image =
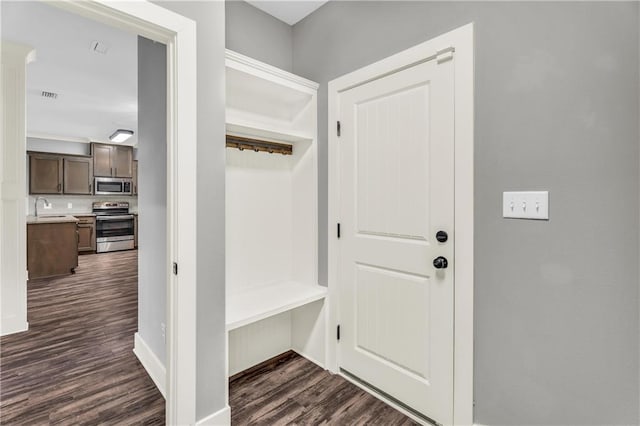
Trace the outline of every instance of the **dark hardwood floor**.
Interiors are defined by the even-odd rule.
[[[248,372],[240,373],[230,379],[230,404],[233,425],[369,425],[418,425],[411,419],[337,375],[333,375],[297,354],[291,352],[277,361]]]
[[[7,425],[145,424],[158,425],[165,423],[164,399],[133,353],[133,337],[137,327],[137,250],[113,253],[81,256],[76,274],[54,279],[32,280],[28,285],[28,309],[29,331],[0,338],[0,424]],[[340,377],[331,374],[296,354],[291,353],[278,362],[261,366],[235,376],[230,383],[230,401],[233,425],[314,425],[321,424],[344,425],[414,425],[410,419]]]
[[[133,340],[137,327],[137,251],[120,252],[80,256],[76,274],[60,278],[33,280],[28,283],[28,331],[0,338],[0,422],[4,425],[91,424],[164,424],[165,412],[163,398],[133,353]]]

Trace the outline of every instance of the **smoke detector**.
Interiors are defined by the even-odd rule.
[[[42,91],[41,94],[42,97],[50,99],[57,99],[58,95],[57,93],[46,91]]]

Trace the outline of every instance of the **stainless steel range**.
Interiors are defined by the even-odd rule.
[[[97,253],[134,249],[134,216],[129,213],[129,202],[94,202],[91,209],[96,216],[96,249]]]

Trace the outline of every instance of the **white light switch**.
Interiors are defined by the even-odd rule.
[[[70,202],[67,203],[67,208],[70,209],[74,208],[73,207],[72,203]]]
[[[549,220],[549,202],[548,191],[530,191],[526,192],[503,192],[503,217],[508,218],[543,220]]]

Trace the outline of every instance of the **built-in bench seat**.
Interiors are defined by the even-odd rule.
[[[327,294],[327,288],[322,286],[306,284],[293,281],[284,281],[250,287],[227,295],[226,310],[227,332],[304,305],[325,298]]]

